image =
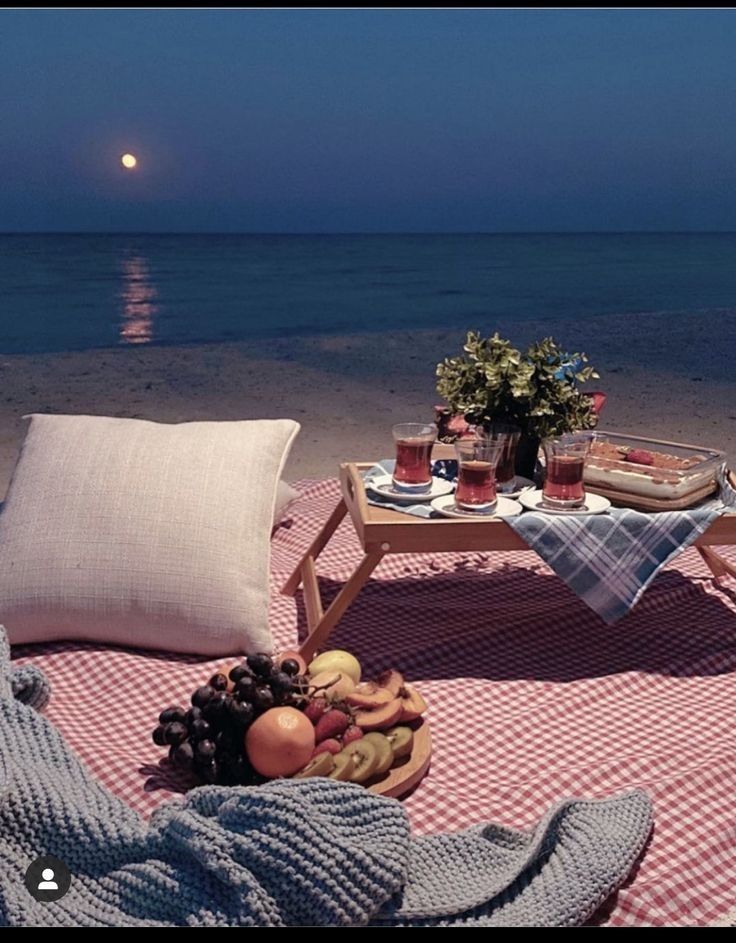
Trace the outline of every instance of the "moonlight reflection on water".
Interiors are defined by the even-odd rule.
[[[153,327],[154,317],[158,309],[155,300],[158,294],[150,276],[150,272],[145,257],[133,256],[124,260],[122,264],[122,289],[120,295],[122,303],[120,331],[120,342],[127,344],[141,344],[150,343],[154,337]]]

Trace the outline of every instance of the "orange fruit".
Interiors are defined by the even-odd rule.
[[[245,736],[245,746],[248,757],[254,769],[262,775],[271,778],[282,776],[290,776],[304,767],[309,761],[315,746],[315,736],[313,724],[301,711],[291,707],[274,707],[266,711],[251,724]]]

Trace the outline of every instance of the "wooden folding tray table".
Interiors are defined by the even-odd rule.
[[[528,544],[502,519],[478,521],[446,518],[432,519],[416,517],[368,503],[361,473],[375,466],[374,462],[340,464],[341,499],[282,589],[283,594],[293,596],[302,583],[307,621],[308,635],[299,651],[308,662],[317,650],[323,647],[336,625],[357,596],[382,558],[388,554],[474,551],[478,552],[531,550]],[[324,610],[317,578],[316,560],[346,515],[349,514],[364,554],[359,564],[328,607]],[[713,545],[736,545],[736,513],[729,512],[716,519],[694,544],[715,577],[728,575],[736,577],[736,568],[711,549]]]

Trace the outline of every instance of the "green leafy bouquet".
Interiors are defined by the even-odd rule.
[[[483,339],[478,332],[468,332],[463,356],[447,358],[437,366],[437,390],[453,413],[462,415],[471,423],[479,425],[502,421],[516,424],[529,436],[541,439],[596,426],[596,418],[591,398],[580,391],[578,385],[599,376],[587,363],[586,354],[567,354],[551,336],[533,344],[523,353],[497,334]]]

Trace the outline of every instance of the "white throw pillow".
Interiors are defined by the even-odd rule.
[[[280,480],[278,485],[275,503],[273,522],[274,528],[283,520],[290,508],[291,504],[300,497],[300,493],[284,480]]]
[[[11,644],[63,639],[78,639],[210,655],[271,650],[268,618],[270,537],[280,474],[299,425],[290,420],[164,424],[132,419],[33,414],[0,516],[0,622],[6,626]]]

